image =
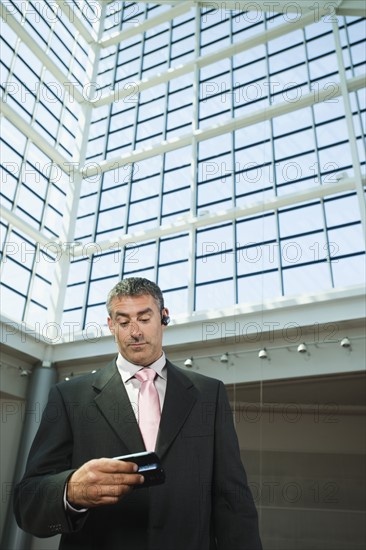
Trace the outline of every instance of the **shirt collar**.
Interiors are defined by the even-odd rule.
[[[116,362],[117,367],[120,374],[124,383],[126,383],[129,379],[133,378],[136,373],[143,368],[141,365],[136,365],[128,361],[119,353]],[[160,358],[150,365],[148,367],[155,370],[156,374],[166,380],[166,368],[164,368],[166,364],[166,358],[164,350]]]

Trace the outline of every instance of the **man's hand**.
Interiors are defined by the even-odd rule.
[[[135,463],[105,458],[100,459],[94,459],[87,462],[72,474],[67,485],[67,501],[72,506],[83,508],[88,508],[97,506],[117,503],[123,496],[129,493],[133,490],[134,485],[140,485],[144,480],[143,476],[135,473],[138,467]]]

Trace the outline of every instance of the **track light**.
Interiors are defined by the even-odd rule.
[[[340,346],[344,348],[349,348],[351,347],[351,343],[348,337],[346,337],[342,339],[340,343]]]
[[[184,363],[184,366],[188,367],[186,368],[191,368],[193,365],[193,358],[187,358]]]
[[[268,357],[267,352],[265,348],[264,348],[259,351],[258,356],[261,359],[267,359]]]
[[[305,343],[301,343],[297,348],[297,351],[300,353],[306,353],[307,351],[307,347]]]
[[[32,372],[24,368],[20,367],[19,366],[20,376],[23,377],[28,377],[31,373]]]
[[[65,381],[69,381],[74,375],[72,371],[70,374],[71,375],[69,375],[65,377]]]
[[[228,353],[223,353],[225,354],[221,355],[220,360],[221,363],[228,363],[229,357],[228,358]]]

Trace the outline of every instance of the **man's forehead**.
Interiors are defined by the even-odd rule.
[[[135,313],[149,309],[151,311],[158,308],[154,299],[151,295],[139,295],[137,296],[118,296],[113,299],[111,303],[111,309],[115,311],[127,313],[129,314],[133,312]]]

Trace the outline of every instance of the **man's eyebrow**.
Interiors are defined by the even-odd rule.
[[[153,310],[149,307],[137,312],[137,316],[140,316],[146,314],[153,313]],[[130,314],[126,312],[120,311],[116,311],[115,314],[116,318],[119,317],[123,317],[130,318]]]

